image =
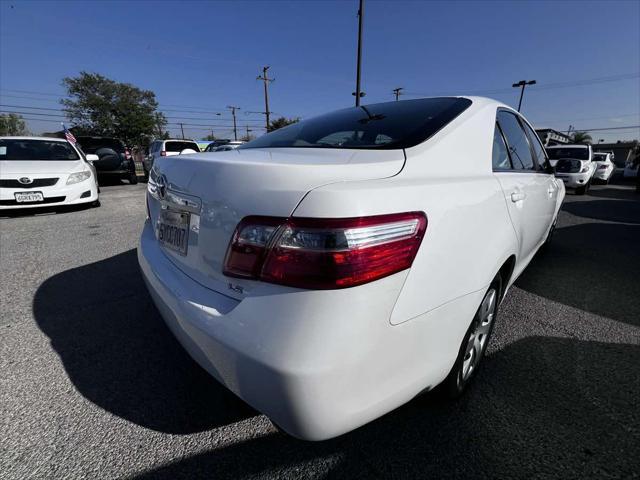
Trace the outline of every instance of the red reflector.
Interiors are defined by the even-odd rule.
[[[224,274],[252,278],[301,288],[320,289],[344,288],[363,284],[409,268],[412,264],[425,232],[427,224],[426,216],[421,211],[397,214],[341,219],[318,219],[300,218],[282,219],[270,217],[246,217],[238,226],[230,244],[225,261]]]

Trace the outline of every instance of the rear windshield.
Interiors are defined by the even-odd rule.
[[[593,160],[596,161],[605,161],[607,160],[607,156],[606,154],[602,154],[594,153],[594,157]]]
[[[585,160],[589,160],[589,151],[587,147],[583,148],[548,148],[547,151],[549,158],[555,160],[565,158]]]
[[[25,161],[33,160],[44,161],[66,161],[79,160],[78,152],[67,142],[59,141],[11,139],[0,139],[0,161],[8,160]]]
[[[345,109],[302,121],[263,136],[239,147],[240,149],[253,148],[275,148],[280,147],[313,148],[371,149],[394,149],[407,148],[418,144],[426,140],[450,122],[472,104],[469,99],[444,97],[383,103]]]
[[[82,137],[78,137],[78,142],[81,146],[84,152],[90,154],[95,154],[99,149],[106,148],[112,149],[118,153],[125,153],[125,147],[122,141],[112,138],[102,138]]]
[[[172,152],[180,152],[186,149],[191,149],[197,152],[201,151],[200,150],[199,146],[194,142],[167,141],[165,144],[165,151]]]

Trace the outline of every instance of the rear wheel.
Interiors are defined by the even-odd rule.
[[[134,172],[135,173],[131,173],[129,177],[129,183],[133,185],[134,185],[138,183],[138,179],[136,173]]]
[[[440,387],[448,398],[456,398],[461,395],[476,373],[483,358],[492,333],[497,313],[501,292],[501,280],[499,274],[493,281],[485,294],[461,345],[457,359],[451,371]]]

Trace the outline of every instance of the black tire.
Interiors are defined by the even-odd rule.
[[[101,204],[100,200],[97,200],[91,203],[91,207],[96,208],[100,207],[101,205]]]
[[[474,378],[484,356],[487,347],[490,341],[494,326],[497,319],[498,309],[502,296],[502,283],[500,275],[497,275],[488,288],[464,337],[455,362],[449,374],[439,387],[439,389],[447,398],[452,399],[458,398],[465,390],[469,384]],[[473,345],[476,346],[475,337],[482,322],[483,314],[482,310],[488,297],[493,291],[494,299],[493,315],[488,325],[488,332],[477,335],[482,343],[476,359],[471,359],[468,355],[468,347],[474,334]],[[467,361],[474,365],[467,369]]]
[[[135,185],[138,183],[138,179],[136,173],[134,172],[135,173],[131,173],[129,177],[129,182],[131,185]]]
[[[587,189],[587,185],[584,186],[580,187],[579,187],[575,189],[575,194],[578,195],[583,195],[585,194]]]

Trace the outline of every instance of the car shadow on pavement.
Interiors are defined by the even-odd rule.
[[[535,294],[572,307],[640,327],[640,225],[608,223],[584,223],[557,229],[550,245],[538,252],[516,283],[518,287]],[[575,213],[577,203],[563,205],[564,210]],[[590,207],[587,211],[592,216],[596,210]],[[598,202],[590,201],[589,205]],[[621,204],[627,202],[615,202]]]
[[[39,327],[50,339],[52,346],[58,354],[71,380],[81,394],[105,410],[144,427],[167,433],[185,434],[203,431],[253,416],[257,413],[215,381],[190,358],[170,333],[151,301],[139,270],[135,249],[113,257],[63,272],[48,279],[37,289],[33,305],[34,316]]]
[[[273,434],[240,442],[169,463],[138,475],[136,479],[252,478],[266,475],[279,478],[482,478],[593,478],[633,476],[640,468],[637,446],[640,430],[640,414],[636,408],[640,385],[636,369],[640,361],[640,346],[581,341],[565,338],[527,337],[489,355],[470,390],[457,402],[444,402],[433,394],[420,398],[382,418],[339,438],[319,443],[302,442],[282,434]]]
[[[574,215],[587,218],[612,222],[640,224],[640,196],[637,201],[617,200],[594,200],[577,202],[565,203],[562,208],[566,211]]]

